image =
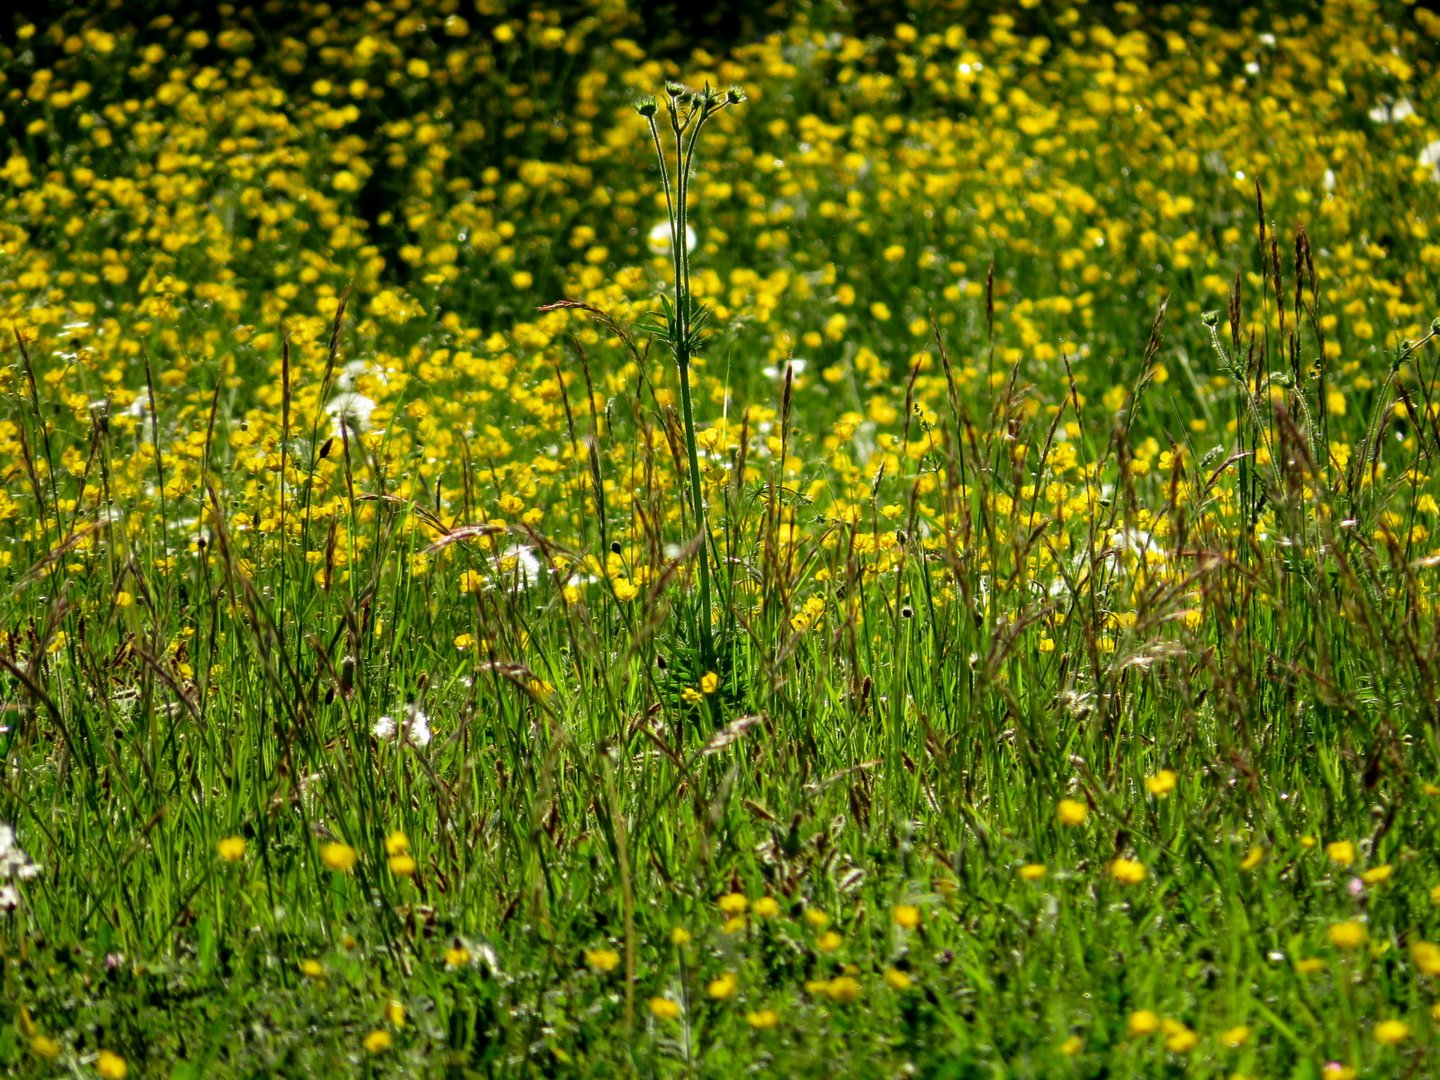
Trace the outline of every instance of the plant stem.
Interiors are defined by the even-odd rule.
[[[702,494],[693,417],[692,399],[690,387],[688,346],[677,351],[681,391],[682,415],[685,427],[696,535],[698,539],[700,590],[699,638],[703,663],[708,669],[714,662],[714,648],[711,629],[711,605],[709,571],[708,532]]]
[[[701,483],[690,376],[693,325],[687,238],[688,228],[688,179],[700,130],[712,111],[708,93],[703,103],[692,105],[693,112],[682,118],[676,97],[671,97],[669,115],[675,142],[675,175],[673,188],[658,127],[653,116],[647,118],[661,171],[670,227],[674,301],[670,339],[679,377],[682,413],[687,454],[693,527],[698,546],[700,606],[696,630],[704,669],[714,667],[715,655],[712,628],[712,609],[709,558],[709,537]]]

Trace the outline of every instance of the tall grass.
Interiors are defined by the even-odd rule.
[[[389,268],[356,270],[354,288],[284,246],[319,227],[365,233],[336,203],[255,229],[305,285],[267,322],[265,295],[227,309],[221,274],[188,284],[149,268],[135,298],[109,302],[84,242],[71,250],[18,186],[11,207],[76,266],[66,304],[84,328],[56,326],[20,279],[43,247],[2,264],[13,337],[0,436],[5,498],[0,815],[40,869],[0,921],[6,1068],[190,1076],[365,1072],[405,1074],[888,1075],[1424,1074],[1432,1060],[1438,675],[1434,573],[1436,327],[1417,324],[1421,255],[1397,268],[1350,249],[1330,220],[1298,222],[1299,188],[1266,203],[1269,182],[1163,192],[1206,203],[1217,234],[1201,266],[1230,284],[1219,299],[1182,266],[1159,296],[1141,242],[1066,272],[1044,246],[1127,244],[1126,215],[1149,213],[1110,192],[1089,211],[1044,150],[1021,154],[1090,220],[1028,227],[1002,175],[952,228],[923,193],[990,138],[998,173],[1018,168],[1001,131],[949,132],[913,56],[957,52],[946,75],[1039,125],[1046,71],[1094,97],[1086,48],[1123,65],[1145,44],[1157,93],[1177,93],[1193,59],[1160,60],[1161,36],[1065,44],[1072,18],[1035,31],[1065,54],[1045,62],[1003,25],[974,43],[906,22],[883,53],[844,38],[815,62],[862,64],[832,88],[840,125],[778,92],[815,40],[807,24],[757,50],[754,107],[713,117],[714,156],[697,151],[699,127],[732,98],[675,89],[617,124],[611,175],[656,149],[665,183],[638,172],[606,198],[634,212],[616,244],[663,211],[668,241],[627,269],[588,255],[608,223],[544,209],[505,237],[483,206],[526,197],[520,180],[442,194],[443,144],[394,119],[369,153],[425,153],[435,215],[506,241],[540,230],[579,251],[565,301],[509,280],[531,312],[500,336],[466,324],[473,284],[426,259],[453,241],[411,205],[413,291]],[[543,18],[495,21],[473,54],[520,68],[557,27]],[[842,113],[852,80],[912,88],[919,124]],[[1363,29],[1323,20],[1278,28],[1307,48],[1359,49]],[[448,61],[431,43],[394,60],[420,85]],[[1400,329],[1373,348],[1355,324],[1387,307]],[[1075,137],[1100,175],[1104,140],[1074,112]],[[532,156],[522,170],[536,188],[570,164]],[[1382,171],[1396,152],[1377,135],[1354,151]],[[885,153],[861,170],[844,144],[873,136]],[[995,219],[1014,226],[1016,251],[973,235]],[[318,148],[332,105],[297,111]],[[590,68],[625,83],[618,42]],[[1407,51],[1408,87],[1421,98],[1429,63]],[[782,156],[828,155],[816,171],[789,173]],[[718,317],[702,355],[700,298]],[[1383,202],[1345,210],[1375,228]],[[1253,20],[1232,56],[1262,48]]]

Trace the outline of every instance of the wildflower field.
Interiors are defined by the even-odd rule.
[[[570,0],[545,8],[488,0],[81,4],[0,18],[0,1073],[32,1077],[451,1076],[1425,1077],[1440,1068],[1440,15],[1397,0],[1249,7],[1091,3],[782,5],[674,19],[678,7]]]

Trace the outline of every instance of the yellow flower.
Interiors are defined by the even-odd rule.
[[[690,931],[682,927],[674,927],[670,934],[670,940],[671,944],[677,947],[682,947],[689,944],[693,940],[693,936]]]
[[[1130,859],[1120,858],[1112,861],[1110,865],[1110,874],[1116,881],[1126,885],[1133,885],[1142,882],[1147,876],[1148,871],[1143,863]]]
[[[843,975],[828,981],[827,993],[832,1000],[844,1004],[852,1003],[858,998],[860,991],[860,984],[853,976]]]
[[[720,681],[719,676],[713,672],[707,672],[702,677],[700,681],[700,688],[703,694],[708,695],[715,693],[719,689]]]
[[[1128,1019],[1127,1028],[1132,1037],[1144,1036],[1152,1033],[1160,1027],[1161,1019],[1153,1010],[1143,1009],[1131,1013]]]
[[[1165,1046],[1171,1053],[1184,1054],[1193,1049],[1199,1042],[1198,1036],[1190,1029],[1182,1025],[1167,1036]]]
[[[720,897],[718,902],[721,912],[729,917],[742,914],[749,908],[749,901],[743,893],[733,892]]]
[[[1083,803],[1069,798],[1060,800],[1057,806],[1057,818],[1063,826],[1075,827],[1084,823],[1088,815],[1088,807]]]
[[[1177,775],[1170,769],[1163,769],[1152,776],[1146,778],[1146,786],[1149,792],[1157,798],[1165,798],[1177,785]]]
[[[681,692],[681,697],[684,702],[688,704],[697,704],[703,700],[703,696],[700,691],[692,687],[685,687]]]
[[[1366,941],[1368,936],[1365,926],[1358,921],[1348,920],[1330,925],[1327,930],[1327,935],[1331,943],[1340,949],[1350,949],[1358,947]]]
[[[410,877],[415,874],[417,867],[416,861],[410,854],[397,854],[389,857],[387,861],[388,867],[392,875],[399,877]]]
[[[410,850],[410,843],[406,834],[400,830],[395,830],[387,836],[384,843],[386,854],[392,856],[408,854]]]
[[[1433,976],[1440,975],[1440,947],[1433,943],[1424,941],[1418,941],[1412,944],[1411,951],[1412,959],[1419,970],[1427,976]]]
[[[347,844],[338,842],[334,842],[323,845],[320,852],[322,863],[331,870],[337,872],[350,872],[354,867],[358,858],[358,854],[354,848]]]
[[[30,1038],[30,1049],[37,1056],[49,1060],[53,1060],[59,1056],[61,1048],[58,1042],[44,1035],[36,1034]]]
[[[586,950],[584,954],[587,965],[603,973],[613,972],[619,966],[621,958],[618,952],[607,948]]]
[[[1240,1048],[1248,1042],[1252,1033],[1250,1027],[1242,1024],[1223,1031],[1220,1036],[1221,1043],[1227,1047],[1233,1049]]]
[[[656,1019],[664,1021],[674,1020],[680,1016],[681,1010],[679,1004],[670,998],[657,996],[650,999],[649,1005],[651,1013]]]
[[[760,1030],[767,1030],[776,1027],[779,1021],[779,1014],[773,1009],[758,1010],[746,1013],[746,1022],[752,1028]]]
[[[732,972],[728,972],[709,982],[706,989],[707,996],[714,1000],[725,1000],[732,996],[738,985],[738,977]]]
[[[1354,844],[1350,841],[1336,841],[1325,845],[1325,853],[1331,861],[1342,867],[1348,867],[1355,861],[1356,853]]]
[[[1263,860],[1265,853],[1265,848],[1258,846],[1252,846],[1240,865],[1242,870],[1249,871],[1255,869]]]
[[[1033,863],[1022,865],[1018,871],[1019,875],[1023,880],[1031,882],[1037,881],[1043,879],[1047,873],[1047,868],[1044,864]]]
[[[807,908],[805,912],[806,921],[813,927],[817,929],[822,929],[829,925],[830,917],[822,910],[815,908]],[[1440,889],[1439,885],[1436,889]]]
[[[1361,873],[1360,877],[1365,884],[1372,885],[1380,884],[1389,880],[1393,873],[1393,868],[1389,863],[1370,868]]]
[[[1429,895],[1432,904],[1440,905],[1440,883],[1431,888]]]
[[[835,951],[840,948],[844,940],[842,935],[834,931],[826,931],[819,936],[816,941],[816,946],[819,951],[827,953]]]
[[[1298,974],[1305,975],[1315,974],[1325,969],[1325,961],[1317,957],[1305,958],[1296,960],[1294,964],[1294,969]]]
[[[755,915],[762,918],[776,918],[780,913],[780,906],[773,896],[762,896],[754,901],[753,910]]]
[[[324,968],[322,963],[318,960],[312,958],[300,961],[299,965],[299,969],[306,978],[317,979],[324,977]]]
[[[376,1029],[369,1032],[363,1040],[364,1049],[371,1054],[379,1054],[389,1049],[392,1044],[392,1035],[384,1029]]]
[[[1374,1035],[1378,1042],[1388,1045],[1395,1045],[1405,1041],[1410,1035],[1410,1026],[1401,1020],[1390,1019],[1377,1023],[1374,1029]]]
[[[221,859],[228,862],[235,862],[241,860],[245,855],[247,843],[243,837],[237,836],[230,836],[220,840],[217,845],[218,854]]]
[[[909,989],[913,984],[913,980],[909,974],[892,967],[885,970],[884,975],[885,982],[894,990],[903,992]]]
[[[1076,1035],[1072,1035],[1066,1039],[1060,1044],[1059,1049],[1060,1053],[1067,1057],[1073,1057],[1079,1054],[1083,1050],[1084,1044],[1082,1039]]]
[[[400,1028],[404,1026],[406,1018],[406,1009],[402,1002],[395,999],[391,999],[386,1002],[384,1013],[386,1021],[396,1028]]]
[[[457,945],[447,949],[443,955],[444,962],[448,968],[456,968],[468,965],[471,960],[471,954],[467,948]]]
[[[901,904],[895,907],[893,911],[893,919],[897,926],[907,930],[914,930],[920,924],[920,910],[917,906]]]
[[[104,1080],[124,1080],[128,1073],[128,1064],[125,1058],[109,1050],[100,1050],[95,1063],[96,1070]]]

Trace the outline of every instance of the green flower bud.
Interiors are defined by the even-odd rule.
[[[648,119],[656,115],[658,108],[658,103],[655,97],[653,96],[647,96],[635,102],[634,107],[638,114]]]

